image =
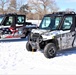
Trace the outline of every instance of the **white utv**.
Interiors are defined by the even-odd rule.
[[[30,35],[29,38],[29,39],[26,45],[26,49],[29,51],[43,50],[44,56],[47,58],[52,58],[56,56],[57,51],[71,48],[76,47],[76,40],[75,42],[76,36],[76,28],[75,30],[76,24],[76,16],[75,12],[71,11],[72,12],[57,12],[50,14],[45,15],[44,18],[43,18],[41,23],[38,29],[34,29],[32,30]]]

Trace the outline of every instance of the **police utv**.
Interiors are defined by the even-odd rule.
[[[29,23],[31,22],[26,22],[26,16],[21,14],[11,13],[9,14],[0,14],[0,40],[7,39],[11,39],[22,38],[26,38],[27,35],[28,37],[28,35],[31,31],[33,28],[37,28],[37,25],[35,24]]]

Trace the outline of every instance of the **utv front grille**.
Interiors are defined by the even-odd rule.
[[[34,33],[32,37],[35,37],[36,38],[40,36],[39,33]]]
[[[42,38],[42,37],[39,33],[35,33],[31,35],[31,41],[36,42],[41,42]]]

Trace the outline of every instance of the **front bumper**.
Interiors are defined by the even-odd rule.
[[[40,47],[38,42],[33,42],[31,41],[29,42],[32,48],[32,49],[36,49],[40,50]]]

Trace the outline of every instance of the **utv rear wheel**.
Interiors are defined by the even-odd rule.
[[[32,49],[32,47],[28,41],[26,44],[26,49],[29,51],[34,52],[38,51],[36,49]]]
[[[44,51],[44,56],[47,58],[52,58],[56,56],[56,48],[54,44],[53,43],[49,43],[45,46]]]

